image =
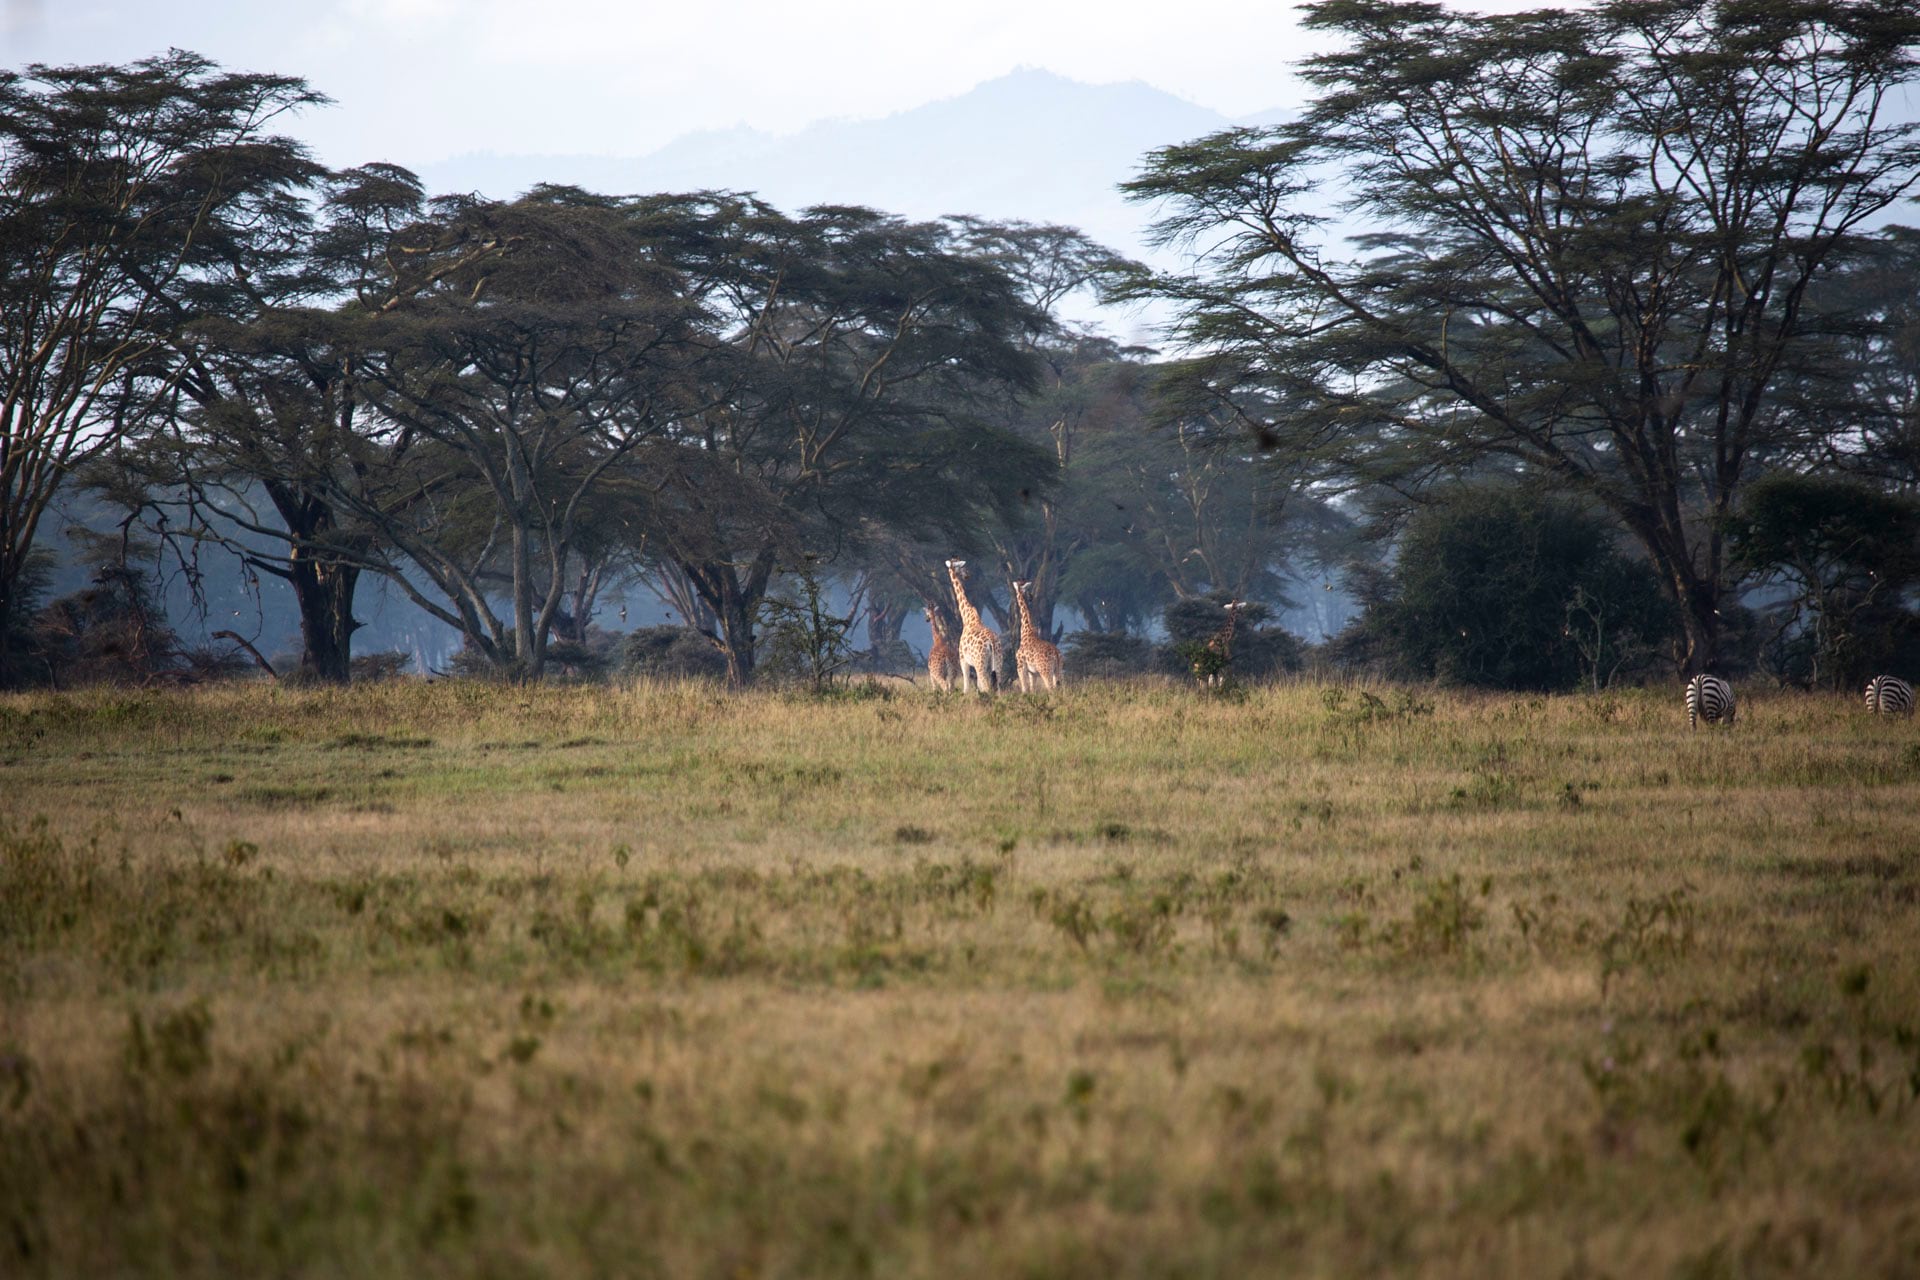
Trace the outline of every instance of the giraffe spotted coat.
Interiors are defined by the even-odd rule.
[[[957,647],[961,692],[967,691],[971,679],[974,690],[983,695],[998,691],[1001,648],[999,637],[983,624],[966,591],[965,560],[948,560],[946,564],[963,624],[962,633]]]
[[[957,652],[943,631],[939,617],[932,608],[924,610],[932,636],[928,658],[928,672],[930,685],[942,692],[949,692],[955,688],[960,676],[960,666]]]
[[[1062,660],[1058,648],[1041,633],[1033,623],[1028,595],[1032,587],[1031,581],[1014,581],[1012,585],[1020,616],[1021,635],[1016,657],[1016,668],[1022,692],[1031,692],[1038,686],[1052,691],[1059,686],[1062,678]]]

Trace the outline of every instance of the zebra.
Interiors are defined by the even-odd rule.
[[[1693,676],[1686,688],[1685,698],[1690,730],[1696,728],[1698,720],[1703,719],[1710,724],[1724,721],[1730,724],[1735,720],[1736,709],[1733,689],[1727,681],[1711,675],[1701,674]]]
[[[1881,675],[1871,680],[1865,688],[1865,701],[1869,711],[1880,714],[1913,716],[1915,708],[1915,697],[1913,688],[1903,680],[1889,675]]]

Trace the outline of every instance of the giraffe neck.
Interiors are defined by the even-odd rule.
[[[977,610],[971,603],[965,590],[964,582],[955,570],[949,568],[950,577],[965,630],[973,630],[981,628],[981,621]]]
[[[1238,610],[1228,610],[1226,623],[1224,627],[1216,636],[1216,640],[1219,646],[1223,651],[1229,648],[1233,639],[1238,615]]]
[[[1041,638],[1037,629],[1033,623],[1025,591],[1017,589],[1015,593],[1020,614],[1022,638],[1023,643]]]

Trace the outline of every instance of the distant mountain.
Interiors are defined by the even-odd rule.
[[[754,192],[789,212],[821,203],[864,204],[918,219],[957,214],[1073,225],[1122,254],[1145,256],[1143,232],[1151,211],[1123,200],[1116,187],[1136,173],[1146,152],[1232,126],[1235,121],[1139,82],[1088,86],[1042,70],[1025,69],[982,84],[962,96],[931,103],[878,120],[821,122],[784,137],[742,128],[688,135],[649,155],[634,157],[469,154],[424,167],[421,175],[431,191],[476,191],[492,197],[512,196],[539,182],[562,182],[613,193],[724,188]],[[1279,117],[1266,112],[1248,123],[1263,123]]]

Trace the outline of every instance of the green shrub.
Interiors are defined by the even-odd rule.
[[[627,636],[621,650],[620,671],[628,677],[725,679],[726,659],[707,636],[689,627],[660,625],[636,629]]]

